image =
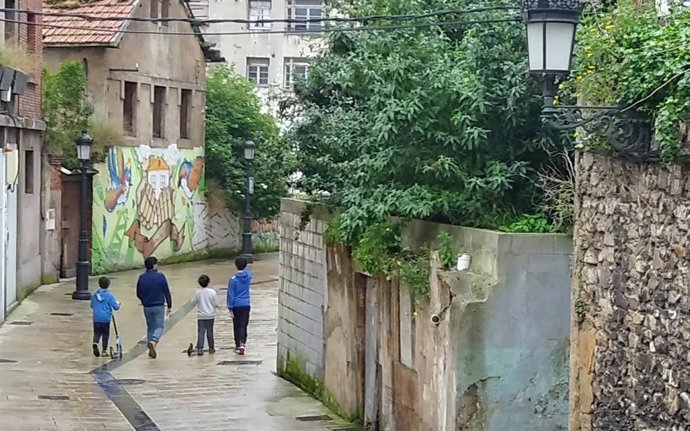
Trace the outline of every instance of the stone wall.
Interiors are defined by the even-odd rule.
[[[279,372],[285,369],[289,360],[298,361],[301,368],[308,374],[320,380],[324,380],[324,305],[326,301],[326,253],[323,238],[323,232],[326,226],[324,218],[311,217],[306,225],[302,226],[302,215],[306,206],[305,202],[284,198],[281,205],[280,226],[281,233],[279,259],[280,288],[279,295],[278,351],[277,365]]]
[[[690,296],[690,182],[687,168],[676,165],[640,164],[584,153],[577,157],[577,184],[579,200],[576,211],[575,251],[576,263],[574,274],[571,373],[571,431],[610,430],[686,430],[690,421],[690,352]]]
[[[324,247],[322,234],[329,217],[319,209],[304,224],[305,203],[283,199],[281,218],[280,294],[278,354],[279,371],[295,358],[304,372],[321,382],[317,393],[349,416],[362,418],[366,425],[384,430],[429,431],[500,431],[511,429],[550,431],[566,429],[567,414],[570,287],[569,266],[572,243],[566,235],[509,234],[423,222],[408,223],[403,241],[411,247],[434,246],[439,233],[446,230],[455,238],[454,250],[471,254],[473,260],[469,272],[439,271],[436,255],[433,259],[429,299],[416,303],[408,288],[397,281],[361,274],[346,247]]]

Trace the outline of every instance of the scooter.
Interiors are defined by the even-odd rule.
[[[122,344],[120,339],[116,322],[115,316],[113,314],[112,318],[112,322],[113,322],[116,339],[115,340],[115,349],[111,346],[109,349],[111,358],[116,359],[122,359],[123,355],[123,351]]]

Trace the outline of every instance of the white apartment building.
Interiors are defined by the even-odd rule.
[[[321,18],[324,12],[321,0],[192,0],[188,2],[198,19],[235,19],[252,21],[249,25],[242,23],[214,23],[205,27],[206,39],[216,43],[216,48],[237,73],[245,76],[256,85],[265,108],[274,114],[277,108],[277,99],[283,91],[291,91],[295,78],[307,76],[309,67],[309,60],[319,48],[321,37],[320,33],[313,34],[305,33],[319,31],[324,24],[320,22],[286,23],[275,22],[261,23],[261,19],[287,19],[304,20]],[[231,33],[221,35],[213,33]]]

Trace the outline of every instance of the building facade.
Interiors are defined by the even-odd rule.
[[[94,160],[97,173],[93,178],[91,258],[93,272],[97,273],[142,266],[144,258],[155,254],[159,258],[201,253],[211,248],[231,247],[236,223],[228,217],[220,220],[206,208],[204,177],[204,144],[205,74],[207,61],[221,60],[191,23],[179,21],[157,22],[136,21],[128,18],[169,18],[190,19],[192,15],[187,3],[181,0],[103,0],[84,4],[69,13],[100,16],[123,16],[123,21],[83,21],[70,17],[45,17],[56,27],[47,27],[43,30],[45,63],[53,69],[68,60],[81,62],[85,68],[89,98],[94,107],[93,123],[106,125],[119,133],[114,142],[107,147],[101,160]],[[62,242],[68,256],[74,255],[74,244],[63,234]]]
[[[4,20],[0,24],[0,138],[0,225],[0,324],[17,303],[41,282],[43,271],[41,232],[50,227],[42,213],[41,199],[44,194],[42,183],[42,134],[45,127],[41,110],[41,92],[42,48],[40,28],[42,4],[40,0],[2,0]]]
[[[236,72],[255,84],[263,104],[274,115],[277,109],[277,99],[285,92],[291,90],[296,79],[307,76],[310,60],[318,50],[322,42],[320,30],[324,24],[320,22],[287,23],[277,22],[261,22],[261,20],[295,20],[320,19],[325,12],[321,0],[239,0],[235,1],[193,0],[189,2],[196,17],[200,19],[234,19],[252,21],[248,23],[214,23],[203,27],[209,41],[215,42],[219,50]]]

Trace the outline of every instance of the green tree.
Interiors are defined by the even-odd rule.
[[[242,77],[233,73],[226,65],[210,67],[207,80],[206,121],[206,174],[208,179],[217,183],[229,199],[229,208],[234,211],[239,211],[244,201],[246,190],[243,151],[245,140],[252,139],[256,145],[255,159],[253,163],[255,182],[255,193],[252,208],[255,217],[270,217],[278,213],[280,206],[280,198],[287,194],[288,177],[294,166],[294,157],[287,143],[281,139],[275,119],[271,116],[261,112],[259,101],[253,90],[252,84]]]
[[[540,121],[540,92],[535,82],[527,78],[527,58],[524,30],[515,11],[485,11],[479,16],[459,15],[425,19],[430,22],[449,22],[477,19],[513,19],[511,22],[478,25],[460,24],[379,31],[343,32],[332,35],[328,48],[313,61],[307,81],[297,84],[295,99],[283,102],[284,114],[295,121],[288,137],[298,149],[299,167],[304,176],[301,186],[308,192],[327,192],[331,203],[343,208],[338,221],[345,242],[353,242],[371,225],[391,215],[491,228],[509,223],[522,214],[537,212],[540,195],[536,182],[538,171],[550,161],[548,153],[559,140],[544,134]],[[423,14],[438,10],[471,9],[486,5],[515,6],[511,1],[480,2],[463,0],[423,1],[376,0],[365,2],[340,2],[334,5],[353,17],[369,15]],[[392,24],[381,20],[368,22],[371,27]]]
[[[76,156],[76,147],[74,140],[82,130],[88,130],[89,120],[93,112],[93,108],[88,102],[86,96],[86,76],[82,64],[76,61],[68,61],[61,64],[59,68],[55,71],[44,70],[43,77],[43,103],[44,115],[47,126],[46,133],[46,142],[49,153],[64,156],[63,164],[70,169],[80,166]]]

